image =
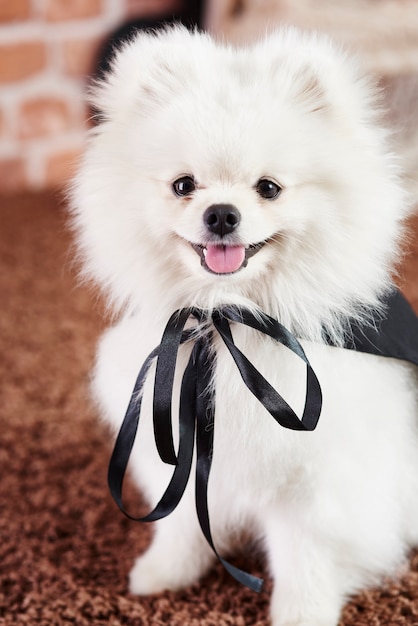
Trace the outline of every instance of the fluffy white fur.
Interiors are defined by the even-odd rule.
[[[245,388],[225,347],[217,345],[216,420],[213,467],[209,485],[210,515],[215,543],[224,555],[235,548],[241,529],[250,532],[265,552],[274,584],[270,615],[274,626],[336,626],[347,595],[396,571],[409,547],[418,542],[418,453],[414,368],[401,362],[324,346],[321,331],[324,327],[340,342],[348,315],[366,318],[368,307],[378,305],[388,287],[397,257],[407,205],[380,121],[374,92],[355,64],[327,40],[290,30],[280,31],[251,48],[236,49],[215,43],[207,36],[178,28],[155,35],[140,34],[117,54],[110,77],[95,88],[93,99],[105,118],[93,132],[72,193],[73,219],[87,276],[102,285],[121,320],[105,333],[99,348],[93,388],[105,418],[117,429],[121,423],[140,364],[159,342],[166,321],[175,309],[195,305],[205,308],[232,303],[267,311],[300,337],[323,388],[324,406],[317,430],[310,434],[282,430]],[[194,507],[194,489],[192,483],[175,513],[158,523],[151,547],[137,560],[130,577],[130,591],[145,595],[194,583],[211,567],[214,557],[199,528]],[[202,218],[207,206],[230,202],[243,216],[232,241],[247,245],[269,240],[244,268],[229,276],[206,272],[190,243],[205,243],[208,236]],[[292,405],[301,409],[304,393],[304,370],[286,350],[249,329],[234,328],[235,341]],[[157,503],[173,470],[162,464],[155,450],[151,420],[150,384],[145,384],[143,413],[132,459],[132,474],[151,505]],[[171,183],[185,174],[194,176],[198,187],[188,198],[175,196]],[[265,176],[283,187],[277,200],[259,197],[254,185]],[[182,347],[179,357],[180,372],[187,358]]]

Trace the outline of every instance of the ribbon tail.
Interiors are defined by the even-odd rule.
[[[214,394],[210,387],[211,383],[211,373],[214,363],[214,358],[208,347],[207,340],[200,340],[200,349],[198,359],[196,417],[197,422],[196,431],[197,452],[196,467],[196,508],[199,521],[202,531],[207,541],[224,568],[239,582],[254,591],[260,592],[264,581],[232,565],[218,554],[213,541],[209,520],[208,501],[208,484],[212,461],[214,433]]]

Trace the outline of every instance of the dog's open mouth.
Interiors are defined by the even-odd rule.
[[[232,274],[247,266],[249,258],[253,256],[265,245],[266,241],[263,241],[256,244],[252,244],[247,247],[240,245],[206,244],[206,246],[199,244],[191,244],[193,248],[199,255],[201,259],[201,265],[208,271],[215,274]]]

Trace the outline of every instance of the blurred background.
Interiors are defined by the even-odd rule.
[[[40,190],[64,186],[74,171],[74,165],[83,148],[89,113],[85,103],[86,86],[96,67],[98,58],[110,34],[127,22],[141,18],[185,19],[209,30],[215,35],[236,42],[247,42],[280,23],[292,23],[308,29],[315,28],[329,33],[361,55],[366,68],[379,75],[389,87],[391,113],[408,130],[404,133],[402,151],[407,154],[409,178],[416,179],[418,136],[417,132],[418,20],[418,0],[351,0],[347,3],[330,0],[218,0],[187,1],[183,0],[0,0],[0,193],[28,190]]]

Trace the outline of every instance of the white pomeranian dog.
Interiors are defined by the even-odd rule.
[[[140,365],[160,341],[166,322],[175,310],[195,306],[207,311],[230,304],[274,317],[299,339],[322,386],[323,412],[314,432],[297,432],[281,428],[246,387],[224,343],[216,340],[216,424],[208,498],[212,533],[219,554],[229,555],[244,532],[264,551],[274,585],[270,608],[273,626],[336,626],[347,595],[397,572],[409,548],[418,543],[418,448],[415,370],[408,363],[342,348],[347,319],[367,319],[369,309],[379,308],[391,284],[391,275],[398,257],[408,205],[382,125],[374,88],[353,61],[326,39],[285,28],[253,46],[238,49],[214,42],[209,36],[178,27],[155,34],[139,34],[116,54],[111,73],[94,90],[93,101],[104,117],[92,134],[72,192],[72,214],[86,275],[101,284],[120,316],[101,341],[92,385],[104,418],[117,430],[122,421]],[[130,574],[130,592],[150,595],[165,589],[178,589],[198,581],[210,568],[216,558],[201,531],[195,510],[193,478],[174,513],[156,523],[152,545],[136,562]],[[295,410],[302,411],[306,378],[293,354],[270,338],[239,324],[231,324],[235,343]],[[169,481],[173,469],[162,463],[155,448],[152,420],[152,374],[144,385],[142,414],[131,462],[132,475],[151,507],[157,503]],[[175,387],[177,391],[189,353],[185,344],[179,350]],[[335,347],[325,344],[324,335],[331,337]]]

